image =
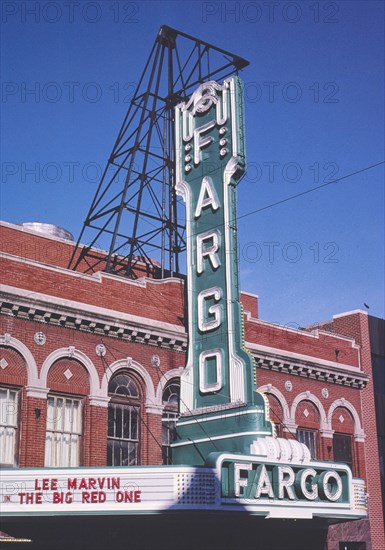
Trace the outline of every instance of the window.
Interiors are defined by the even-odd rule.
[[[82,434],[81,403],[80,399],[69,398],[57,396],[49,396],[47,401],[47,427],[46,431],[45,464],[46,467],[71,467],[80,465],[80,457]]]
[[[140,395],[139,388],[134,379],[129,375],[124,373],[116,376],[109,382],[109,394],[111,397],[108,410],[108,432],[107,455],[107,464],[110,466],[130,466],[138,464],[139,444]]]
[[[317,458],[318,454],[317,447],[317,432],[314,430],[305,429],[299,428],[297,431],[297,440],[302,443],[306,445],[310,450],[311,458]]]
[[[180,386],[179,382],[171,382],[164,390],[162,399],[164,408],[162,418],[162,458],[163,464],[172,464],[172,451],[171,444],[176,438],[176,423],[179,415]]]
[[[17,453],[18,411],[18,393],[16,390],[4,388],[0,388],[0,464],[4,466],[16,466],[17,462],[16,457]]]
[[[352,440],[351,435],[345,434],[334,433],[333,438],[334,460],[338,462],[342,462],[348,465],[353,470],[352,445]]]

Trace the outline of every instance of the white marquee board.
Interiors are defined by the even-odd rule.
[[[3,516],[46,515],[139,514],[189,510],[232,511],[248,510],[248,512],[268,517],[297,518],[310,518],[314,516],[347,517],[367,516],[364,505],[365,490],[361,480],[350,479],[352,496],[351,503],[334,502],[322,503],[283,500],[277,497],[272,499],[248,499],[226,495],[223,491],[223,459],[230,460],[246,461],[248,457],[240,455],[223,455],[216,468],[199,468],[178,466],[141,467],[119,468],[17,469],[3,469],[0,482],[0,494],[1,512]]]

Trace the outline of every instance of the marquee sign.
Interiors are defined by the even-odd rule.
[[[310,518],[314,516],[353,517],[365,517],[365,489],[361,480],[353,479],[348,468],[341,465],[328,465],[326,472],[321,463],[314,463],[311,467],[275,464],[242,455],[224,453],[209,458],[210,467],[195,468],[186,466],[111,468],[27,469],[3,469],[0,481],[0,502],[3,516],[19,516],[116,514],[164,513],[187,510],[234,511],[246,510],[250,513],[271,517]]]
[[[243,507],[253,513],[265,513],[267,517],[308,519],[315,516],[324,517],[366,517],[366,495],[363,480],[354,479],[348,466],[307,460],[302,463],[286,463],[280,460],[273,461],[265,460],[255,456],[226,453],[218,453],[210,456],[207,463],[216,468],[218,477],[221,481],[221,503],[223,507],[239,508]]]
[[[3,515],[86,514],[122,514],[154,512],[169,508],[179,500],[179,496],[189,480],[190,468],[182,467],[178,469],[157,467],[137,468],[99,468],[11,469],[3,469],[0,483],[0,502]],[[207,482],[205,472],[202,472],[202,483]]]

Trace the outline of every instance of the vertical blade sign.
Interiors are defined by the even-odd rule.
[[[173,444],[173,461],[191,464],[203,463],[210,451],[231,450],[245,451],[258,434],[272,434],[272,425],[266,419],[265,401],[262,395],[255,392],[253,377],[253,360],[243,347],[241,307],[239,297],[236,216],[236,188],[245,168],[243,103],[242,86],[238,77],[230,77],[221,85],[213,81],[202,84],[186,103],[177,106],[175,115],[176,165],[176,191],[186,202],[188,319],[189,345],[187,363],[181,382],[181,416],[177,425],[178,441]]]
[[[241,338],[236,229],[236,186],[244,171],[245,164],[242,90],[240,80],[234,76],[221,85],[213,81],[201,85],[186,104],[179,105],[176,109],[177,179],[177,192],[186,200],[187,214],[189,335],[189,349],[187,366],[182,384],[182,410],[196,409],[201,407],[248,401],[246,377],[252,379],[251,358],[243,351]]]

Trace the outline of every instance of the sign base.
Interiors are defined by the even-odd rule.
[[[173,464],[190,464],[203,467],[209,454],[213,452],[225,452],[230,449],[236,453],[249,454],[252,443],[259,437],[273,436],[273,424],[266,419],[263,397],[255,392],[255,401],[259,400],[261,404],[230,404],[225,406],[209,407],[197,410],[181,416],[177,423],[177,439],[172,445]]]

